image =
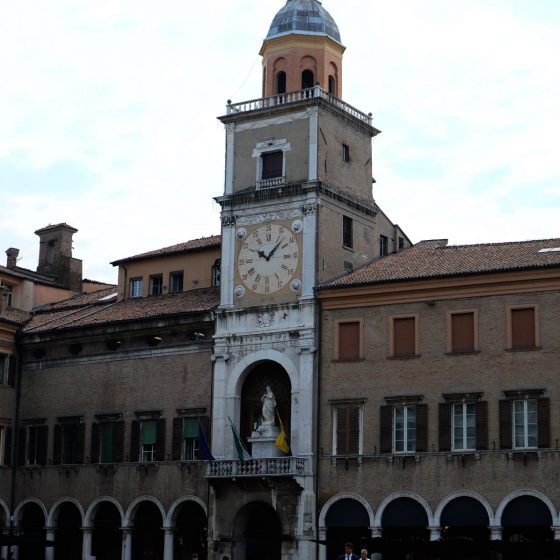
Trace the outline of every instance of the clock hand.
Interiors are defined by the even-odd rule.
[[[261,250],[249,249],[250,251],[255,252],[257,253],[259,258],[263,257],[267,259],[268,261],[268,257],[265,255],[264,250]]]
[[[284,239],[285,238],[281,238],[276,244],[270,252],[266,258],[267,261],[269,261],[272,256],[276,251]]]

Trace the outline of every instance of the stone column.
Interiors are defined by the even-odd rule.
[[[327,560],[327,548],[325,544],[320,543],[319,545],[318,543],[319,556],[319,560]],[[327,531],[326,527],[319,527],[319,532],[318,537],[319,541],[326,541],[327,535]]]
[[[173,560],[174,550],[174,531],[173,527],[164,527],[164,547],[163,560]]]
[[[554,540],[560,540],[560,526],[552,526],[552,529],[554,533]]]
[[[82,527],[82,560],[88,560],[91,555],[92,547],[92,527]]]
[[[491,541],[501,540],[502,536],[502,527],[500,526],[490,526],[489,528],[491,533],[490,538]]]
[[[132,544],[132,536],[130,527],[122,527],[122,549],[121,560],[131,560],[132,556],[131,552]]]
[[[437,526],[431,526],[427,528],[430,530],[430,541],[435,541],[440,539],[441,537],[441,527]]]
[[[46,547],[45,548],[45,560],[54,560],[54,547],[50,546]],[[55,539],[55,529],[51,527],[47,527],[46,530],[46,540],[50,541],[54,541]]]

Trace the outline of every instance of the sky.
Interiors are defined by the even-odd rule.
[[[0,16],[0,264],[4,264],[7,247],[20,248],[19,266],[36,269],[39,243],[34,230],[63,221],[80,230],[74,236],[74,256],[83,260],[85,278],[117,282],[113,260],[219,232],[219,207],[212,198],[223,193],[225,133],[216,117],[225,113],[226,100],[243,101],[260,97],[261,63],[258,53],[275,13],[285,4],[285,0],[80,0],[5,0]],[[374,117],[373,125],[383,132],[373,140],[374,199],[393,222],[400,224],[412,241],[447,237],[452,245],[560,237],[560,162],[558,136],[560,129],[560,1],[548,0],[322,0],[338,25],[345,48],[342,99]]]

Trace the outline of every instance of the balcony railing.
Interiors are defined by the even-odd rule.
[[[300,476],[306,474],[306,461],[304,458],[292,457],[279,457],[277,458],[271,458],[253,459],[244,461],[234,460],[220,460],[210,461],[207,466],[206,478],[225,478],[248,477],[279,477]]]
[[[367,115],[335,96],[325,91],[318,86],[289,93],[278,94],[273,96],[236,103],[227,102],[227,114],[243,113],[253,111],[271,108],[278,106],[291,104],[314,98],[321,98],[331,103],[349,115],[371,126],[372,124],[372,117],[371,113]]]
[[[265,179],[257,181],[257,189],[277,187],[286,186],[286,176],[281,176],[269,179]]]

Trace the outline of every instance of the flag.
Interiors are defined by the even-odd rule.
[[[291,451],[289,445],[284,428],[284,426],[281,420],[279,413],[277,412],[278,419],[280,424],[280,429],[281,427],[280,433],[275,442],[275,446],[282,451],[287,454]]]
[[[238,433],[231,419],[229,418],[232,431],[234,442],[235,447],[239,457],[239,460],[243,462],[244,461],[252,459],[252,458],[245,446]]]
[[[199,419],[198,434],[199,445],[198,454],[199,460],[215,460],[212,454],[201,423]]]

